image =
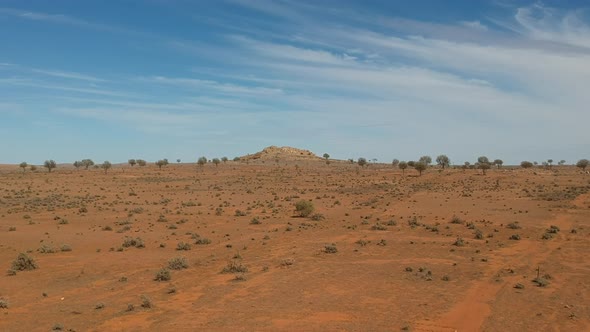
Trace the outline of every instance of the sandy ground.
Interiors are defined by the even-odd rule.
[[[364,170],[345,163],[308,162],[241,164],[230,162],[218,166],[170,165],[163,168],[118,166],[105,173],[101,170],[79,170],[59,168],[49,174],[44,170],[22,173],[17,166],[0,166],[0,277],[0,298],[7,307],[0,309],[0,331],[48,331],[55,327],[77,331],[220,331],[590,331],[590,177],[571,167],[490,170],[485,177],[475,170],[429,170],[419,178],[414,170],[402,171],[387,165],[372,165]],[[185,257],[189,268],[170,271],[170,281],[154,281],[155,275],[175,257]],[[10,274],[11,264],[21,251],[34,258],[39,268]],[[301,199],[313,201],[319,221],[295,216],[294,205]],[[126,238],[141,238],[144,248],[122,246]],[[246,268],[247,272],[221,273],[230,263]],[[534,281],[538,271],[548,284],[540,288]],[[190,244],[190,250],[176,250],[181,241]],[[326,253],[326,246],[335,246],[337,253]],[[151,307],[142,307],[143,297],[149,299]],[[552,224],[557,227],[553,234],[546,231]],[[465,245],[453,245],[460,237]]]

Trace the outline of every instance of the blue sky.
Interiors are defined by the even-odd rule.
[[[576,160],[590,157],[590,4],[586,1],[392,1],[362,0],[357,1],[235,0],[203,1],[45,1],[3,0],[0,4],[0,163],[40,163],[47,158],[66,163],[83,158],[121,162],[131,158],[195,161],[199,156],[230,157],[255,152],[269,145],[288,145],[343,159],[363,157],[382,161],[418,159],[422,155],[447,154],[454,163],[473,162],[480,154],[514,164],[524,160]]]

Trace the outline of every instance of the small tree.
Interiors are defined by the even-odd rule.
[[[486,163],[490,164],[488,157],[484,156],[480,156],[479,158],[478,156],[477,162],[481,164]]]
[[[166,160],[162,159],[163,160],[159,160],[155,163],[159,168],[160,169],[164,166],[166,166],[168,164]]]
[[[558,162],[558,166],[559,164],[560,166],[565,165],[566,161],[565,160],[561,160]]]
[[[203,167],[207,162],[207,158],[203,156],[198,159],[197,164],[201,167]]]
[[[137,159],[136,161],[138,165],[138,166],[143,167],[147,165],[147,162],[145,160],[141,159]]]
[[[324,159],[328,160],[330,157],[331,156],[327,153],[324,153],[323,156]]]
[[[83,165],[81,161],[75,161],[73,164],[73,165],[76,169],[80,169],[78,168],[83,166]]]
[[[429,156],[425,155],[425,156],[420,157],[419,162],[420,162],[426,165],[424,166],[429,166],[432,162],[432,158]]]
[[[420,176],[421,176],[423,171],[427,169],[427,164],[421,161],[418,162],[414,164],[414,168],[418,171]]]
[[[402,171],[403,174],[405,174],[405,170],[408,166],[408,163],[404,161],[400,161],[402,162],[399,162],[398,166]]]
[[[28,166],[28,163],[26,162],[21,162],[19,165],[20,169],[21,167],[23,171],[23,174]]]
[[[590,161],[586,159],[580,159],[576,164],[576,165],[578,168],[582,168],[582,169],[584,172],[586,168],[590,163]]]
[[[95,163],[90,159],[83,159],[81,162],[83,166],[84,166],[87,171],[89,167],[95,165]]]
[[[367,165],[367,160],[365,158],[361,157],[362,158],[358,158],[357,162],[359,166],[363,167]]]
[[[216,168],[220,163],[221,162],[219,158],[213,158],[212,161],[213,164],[215,164]]]
[[[106,174],[108,170],[112,167],[112,164],[108,161],[104,161],[101,166],[102,169],[104,169],[105,173]]]
[[[500,159],[495,159],[493,163],[494,163],[494,166],[495,164],[497,168],[500,169],[502,167],[503,163],[504,162]]]
[[[395,167],[399,165],[400,161],[397,159],[393,159],[392,162],[392,166]]]
[[[547,162],[550,168],[551,168],[553,163],[553,159],[548,159]]]
[[[136,165],[137,163],[138,162],[134,159],[129,159],[128,162],[128,164],[132,167]]]
[[[477,164],[477,168],[481,169],[483,175],[486,175],[486,171],[491,168],[491,164],[488,162],[478,162]]]
[[[533,167],[533,163],[532,163],[528,161],[522,161],[520,165],[523,168],[527,169]]]
[[[53,171],[51,170],[57,167],[56,164],[57,163],[53,160],[46,160],[44,163],[44,167],[48,169],[49,172]]]
[[[177,159],[176,161],[177,163],[181,163],[181,159]]]
[[[224,156],[221,158],[221,160],[224,164],[228,162],[229,158],[228,160],[228,157]]]
[[[442,169],[449,166],[450,164],[450,160],[448,156],[444,155],[439,155],[436,159],[437,164],[442,167]]]

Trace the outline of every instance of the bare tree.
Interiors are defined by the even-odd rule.
[[[48,169],[48,173],[49,172],[53,171],[51,170],[57,167],[56,162],[53,160],[46,160],[44,163],[44,167]]]

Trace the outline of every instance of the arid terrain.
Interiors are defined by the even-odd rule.
[[[278,331],[590,331],[590,176],[571,166],[490,169],[485,176],[478,170],[428,168],[421,177],[414,169],[401,170],[384,163],[361,168],[357,164],[309,158],[286,160],[278,154],[215,165],[180,164],[136,166],[116,165],[105,173],[103,169],[78,169],[62,165],[53,170],[22,171],[17,165],[0,166],[0,304],[0,331],[45,331],[56,329],[79,331]],[[12,264],[22,252],[34,259],[37,269],[20,271]],[[301,200],[311,201],[315,209],[308,217],[299,217],[294,205]]]

